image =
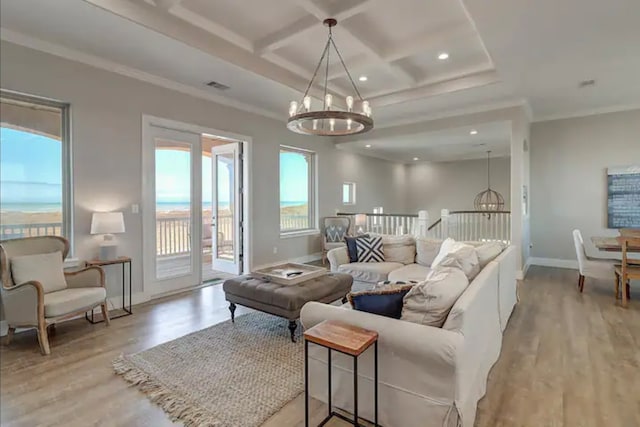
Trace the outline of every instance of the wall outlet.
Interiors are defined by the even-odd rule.
[[[278,248],[279,247],[275,246],[273,248],[273,254],[277,254],[278,252]]]
[[[139,205],[137,204],[132,204],[131,207],[131,213],[134,214],[138,214],[139,212]]]

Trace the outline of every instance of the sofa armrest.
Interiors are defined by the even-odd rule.
[[[91,266],[78,271],[64,273],[68,288],[97,287],[105,287],[105,283],[104,272],[102,268],[97,266]]]
[[[330,263],[331,271],[336,272],[339,266],[341,265],[350,263],[348,252],[346,246],[344,247],[336,248],[331,250],[327,252],[327,257]]]
[[[8,288],[2,287],[2,301],[4,308],[5,319],[9,325],[13,327],[20,326],[37,326],[40,318],[44,319],[44,291],[40,282],[36,281],[29,281]]]
[[[440,379],[450,377],[451,385],[455,384],[456,359],[457,353],[463,344],[462,334],[433,327],[409,322],[336,306],[314,302],[309,302],[302,307],[300,320],[305,328],[310,328],[326,320],[335,320],[378,332],[379,336],[378,341],[382,353],[391,353],[396,357],[400,357],[420,369],[421,375]]]

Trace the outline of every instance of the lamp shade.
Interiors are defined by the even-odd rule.
[[[366,218],[367,218],[366,214],[358,214],[356,215],[355,216],[355,222],[356,226],[364,226],[366,223]]]
[[[123,214],[122,212],[94,212],[92,216],[91,229],[91,234],[106,234],[125,233],[125,228]]]

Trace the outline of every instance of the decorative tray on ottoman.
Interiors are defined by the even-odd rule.
[[[288,285],[295,285],[310,279],[321,276],[327,273],[326,269],[322,267],[310,266],[311,265],[292,263],[286,263],[278,265],[254,271],[253,275],[279,284]]]

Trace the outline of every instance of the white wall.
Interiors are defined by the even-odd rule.
[[[113,73],[2,41],[0,52],[2,67],[0,82],[2,88],[69,102],[72,110],[75,256],[82,259],[94,257],[97,252],[97,237],[89,234],[91,213],[95,210],[121,210],[125,212],[126,234],[118,236],[121,253],[131,255],[133,259],[133,293],[142,291],[142,214],[130,214],[130,205],[142,202],[141,139],[141,117],[146,114],[249,136],[253,139],[252,219],[253,237],[253,264],[258,265],[320,252],[320,236],[281,239],[279,233],[279,145],[284,144],[313,150],[318,153],[319,205],[320,216],[332,215],[336,209],[344,210],[341,204],[341,185],[344,180],[358,182],[357,210],[369,210],[374,206],[402,205],[403,165],[337,151],[330,140],[296,135],[287,130],[284,123],[285,105],[281,122],[176,92]],[[278,255],[273,254],[273,246],[278,246]]]
[[[479,159],[454,162],[427,162],[407,165],[407,195],[406,206],[409,212],[416,212],[422,209],[428,210],[430,223],[436,221],[440,216],[441,209],[458,210],[474,210],[473,203],[476,195],[487,188],[487,159]],[[505,198],[505,210],[510,209],[510,157],[491,158],[491,187]]]
[[[598,115],[570,119],[533,123],[531,131],[531,235],[533,257],[558,259],[575,261],[576,257],[571,233],[576,227],[582,231],[588,251],[595,256],[597,251],[589,239],[595,235],[617,235],[617,231],[607,229],[607,167],[640,164],[640,110],[623,112]]]

